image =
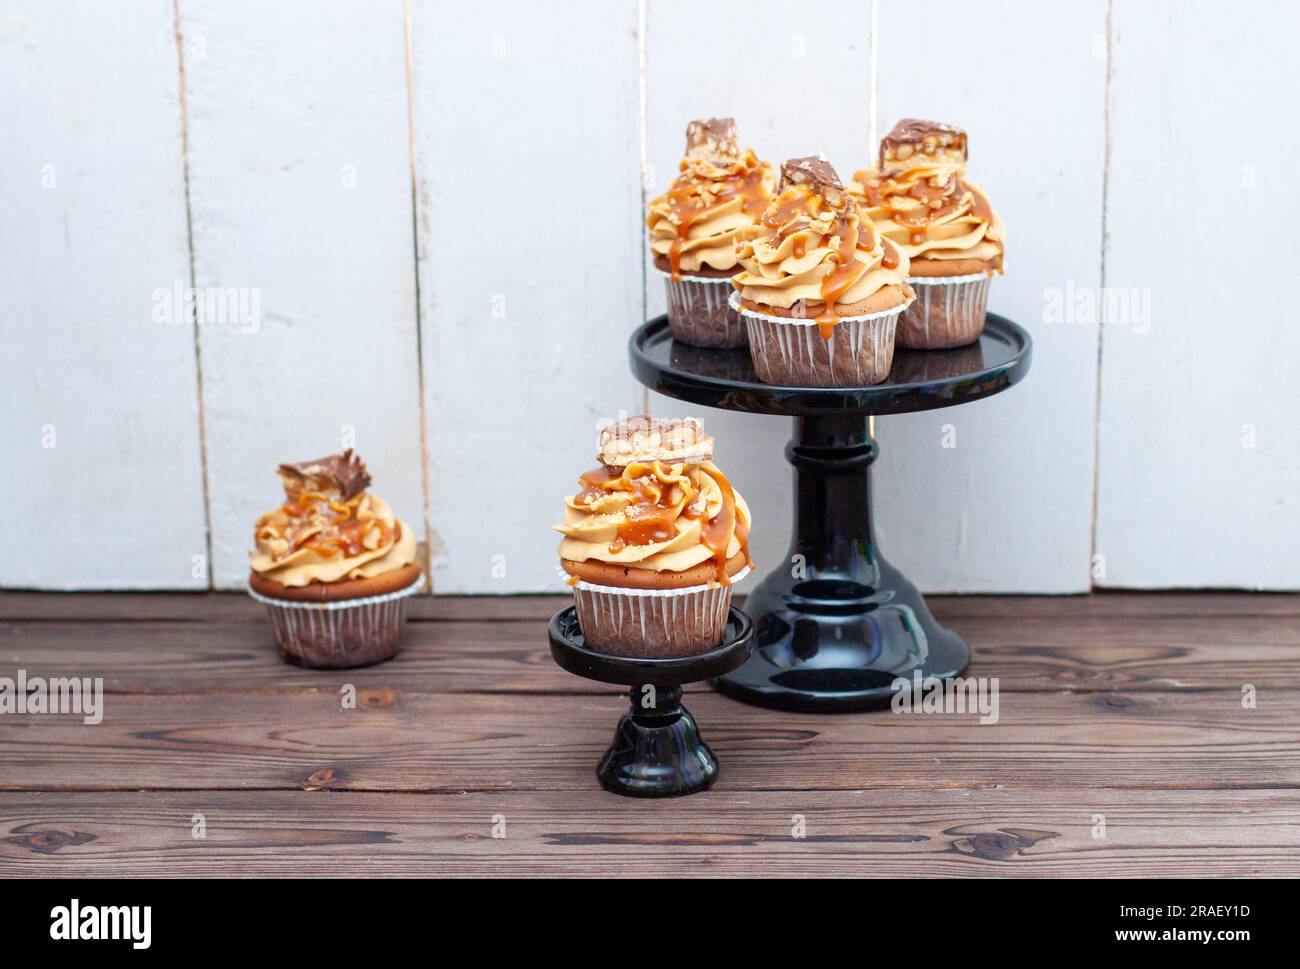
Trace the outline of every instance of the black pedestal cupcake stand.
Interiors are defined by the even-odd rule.
[[[871,417],[954,406],[997,394],[1021,380],[1029,370],[1033,343],[1017,324],[990,312],[982,337],[970,346],[940,351],[896,350],[888,379],[868,388],[807,388],[766,385],[758,380],[747,349],[710,351],[674,341],[664,315],[637,328],[628,345],[631,368],[638,381],[656,392],[703,406],[793,418],[794,434],[784,453],[795,470],[793,538],[789,554],[747,597],[744,613],[732,607],[722,645],[709,653],[676,659],[628,659],[587,650],[572,606],[556,614],[549,627],[552,656],[563,668],[583,677],[630,686],[631,709],[624,714],[596,773],[605,789],[628,796],[661,797],[688,794],[708,787],[717,776],[717,763],[681,702],[681,684],[710,678],[721,692],[744,702],[803,711],[863,710],[887,705],[903,683],[960,675],[968,666],[971,650],[957,635],[938,624],[915,586],[881,556],[873,535],[870,469],[880,450],[871,435]]]
[[[744,607],[754,624],[754,654],[746,664],[715,679],[716,688],[738,700],[772,707],[812,711],[862,710],[889,704],[898,678],[953,677],[966,669],[971,651],[960,638],[937,623],[916,587],[880,555],[873,534],[869,468],[880,450],[870,434],[869,417],[954,406],[997,394],[1022,379],[1030,367],[1032,339],[1019,325],[989,312],[982,337],[970,346],[940,351],[897,350],[886,382],[860,388],[799,388],[766,385],[757,380],[747,349],[709,351],[674,342],[665,315],[651,320],[634,332],[629,344],[630,367],[639,381],[656,392],[704,406],[793,418],[794,434],[784,453],[795,469],[794,526],[790,553],[749,595]]]
[[[557,612],[548,625],[552,657],[563,669],[588,679],[629,686],[630,709],[625,711],[617,726],[614,740],[596,768],[601,785],[612,792],[635,797],[669,797],[689,794],[709,787],[717,777],[719,764],[702,739],[695,721],[682,703],[681,685],[717,677],[736,669],[749,658],[753,642],[751,621],[735,607],[730,609],[721,645],[710,652],[682,657],[658,659],[619,657],[587,649],[574,606]]]

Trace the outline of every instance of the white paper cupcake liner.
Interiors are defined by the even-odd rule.
[[[990,275],[982,273],[944,277],[911,277],[908,281],[917,294],[917,299],[903,314],[898,323],[896,337],[899,346],[916,349],[942,349],[966,345],[975,342],[980,336],[984,326]]]
[[[398,652],[402,628],[405,620],[407,599],[425,586],[425,578],[422,572],[411,585],[393,592],[361,598],[328,602],[304,602],[269,597],[249,588],[249,596],[266,605],[283,655],[289,661],[316,668],[344,668],[369,665],[390,658]]]
[[[730,279],[685,276],[675,281],[670,274],[657,268],[653,270],[665,279],[669,323],[674,339],[693,346],[709,348],[736,348],[745,346],[747,342],[746,328],[729,303],[729,297],[733,290]]]
[[[757,376],[764,383],[786,386],[839,387],[867,386],[879,383],[887,377],[892,365],[896,323],[911,301],[894,308],[868,315],[839,317],[829,340],[823,338],[816,320],[772,316],[751,310],[741,305],[739,293],[733,293],[730,302],[747,324],[751,356]]]
[[[661,590],[632,589],[594,584],[580,580],[572,586],[576,610],[585,641],[589,648],[614,655],[634,657],[676,657],[706,652],[720,645],[728,616],[734,584],[746,576],[750,570],[748,565],[731,578],[732,585],[713,584]]]

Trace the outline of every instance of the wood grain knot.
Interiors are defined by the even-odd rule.
[[[304,782],[304,790],[310,791],[326,789],[341,786],[343,779],[343,773],[333,768],[322,768],[309,775]]]
[[[981,832],[953,841],[951,850],[960,854],[996,861],[1004,861],[1020,855],[1038,843],[1058,836],[1056,832],[1011,828],[1004,828],[994,832]],[[953,835],[965,833],[961,828],[948,829],[945,834]]]
[[[361,691],[358,696],[359,704],[365,707],[375,709],[393,706],[396,701],[396,693],[390,689],[372,689]]]
[[[15,829],[16,832],[27,832],[2,839],[7,843],[42,854],[53,854],[63,847],[84,845],[95,840],[95,836],[85,832],[66,832],[55,830],[38,830],[28,832],[25,826]]]

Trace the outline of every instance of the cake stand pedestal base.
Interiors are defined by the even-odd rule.
[[[548,625],[552,657],[563,669],[590,679],[629,686],[630,709],[622,714],[612,743],[599,762],[596,773],[602,787],[619,795],[650,798],[683,796],[707,789],[716,779],[720,768],[714,755],[702,739],[693,716],[683,707],[681,684],[710,679],[736,669],[750,656],[753,643],[752,624],[745,614],[731,607],[720,646],[708,653],[661,659],[612,656],[588,649],[572,605],[556,614]]]
[[[950,678],[965,671],[971,652],[961,639],[937,623],[916,587],[881,556],[873,538],[869,468],[879,452],[863,414],[794,418],[795,434],[785,453],[795,470],[794,536],[788,557],[746,598],[745,609],[755,624],[754,656],[742,667],[715,680],[719,691],[746,702],[785,709],[813,711],[856,710],[887,706],[903,685],[909,690],[916,678]]]
[[[614,740],[597,767],[597,778],[606,790],[634,797],[668,797],[689,794],[708,788],[718,776],[718,765],[713,753],[701,738],[694,719],[681,703],[682,692],[679,687],[659,689],[649,710],[642,705],[649,699],[640,688],[629,690],[631,709],[624,713],[616,729]]]
[[[915,679],[954,677],[966,669],[971,652],[962,640],[936,622],[916,587],[881,557],[873,536],[869,469],[879,450],[868,429],[870,417],[958,406],[1001,393],[1028,374],[1033,344],[1026,330],[998,314],[988,312],[980,339],[967,346],[934,352],[895,348],[890,375],[880,384],[856,387],[795,387],[768,385],[758,379],[747,350],[707,350],[676,342],[664,315],[646,322],[629,339],[629,362],[636,378],[651,390],[693,403],[727,410],[794,417],[795,434],[785,453],[795,470],[794,535],[789,556],[749,596],[744,606],[755,622],[755,654],[745,665],[715,677],[716,688],[741,701],[780,708],[813,711],[859,710],[883,706]]]

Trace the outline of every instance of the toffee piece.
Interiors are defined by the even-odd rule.
[[[822,199],[834,209],[839,210],[844,208],[848,200],[848,195],[835,170],[829,162],[818,156],[808,156],[785,161],[781,167],[781,189],[794,185],[806,186],[808,190]]]
[[[722,164],[735,162],[741,155],[734,118],[712,118],[705,120],[693,120],[688,124],[686,134],[686,159],[698,158]]]
[[[923,160],[935,163],[964,166],[967,160],[967,136],[965,130],[943,123],[909,118],[900,120],[881,142],[879,164],[881,174],[890,175],[916,165]]]
[[[304,493],[313,491],[348,500],[363,492],[372,482],[365,464],[350,448],[342,453],[295,464],[281,464],[278,469],[288,497],[296,499]]]
[[[634,463],[651,463],[655,461],[670,463],[696,463],[713,459],[714,439],[704,432],[699,422],[693,418],[667,419],[638,416],[624,419],[600,431],[598,446],[598,459],[608,468],[622,468]]]

